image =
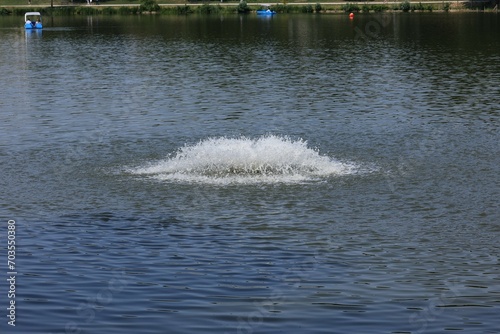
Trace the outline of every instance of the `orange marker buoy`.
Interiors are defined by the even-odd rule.
[[[349,18],[352,19],[354,18],[354,13],[351,12],[349,15]]]

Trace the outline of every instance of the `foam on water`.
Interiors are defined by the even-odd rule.
[[[174,154],[166,159],[150,165],[133,169],[132,173],[140,175],[150,175],[158,179],[171,181],[208,183],[217,184],[240,183],[292,183],[317,180],[329,176],[351,174],[357,170],[357,166],[352,163],[341,162],[326,156],[320,155],[318,151],[307,147],[307,142],[303,140],[293,140],[287,137],[269,135],[253,139],[244,137],[234,138],[221,137],[217,138],[209,138],[191,146],[185,146],[181,148]]]

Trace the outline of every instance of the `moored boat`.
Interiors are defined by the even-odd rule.
[[[43,28],[42,21],[41,13],[39,12],[26,12],[25,15],[25,26],[24,24],[25,29],[41,29]]]
[[[261,9],[256,11],[257,15],[275,15],[276,13],[276,11],[273,11],[269,9]]]
[[[261,4],[261,7],[263,7],[263,9],[260,9],[256,11],[257,15],[262,15],[271,16],[276,14],[276,11],[271,10],[270,7],[272,5],[268,4]]]

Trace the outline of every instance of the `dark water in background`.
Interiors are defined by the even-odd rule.
[[[358,16],[352,21],[342,15],[278,15],[271,19],[252,16],[47,18],[42,32],[24,32],[18,18],[0,17],[0,187],[2,263],[6,263],[7,219],[15,219],[17,240],[16,327],[7,326],[7,267],[2,264],[1,333],[439,333],[446,332],[499,333],[500,289],[499,265],[500,214],[499,139],[500,26],[497,14],[430,14]]]

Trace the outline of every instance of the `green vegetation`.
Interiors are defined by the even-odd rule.
[[[407,12],[411,10],[411,6],[409,1],[408,0],[404,0],[400,5],[400,9],[404,12]]]
[[[179,5],[180,6],[175,6],[161,7],[160,13],[163,14],[186,15],[190,14],[194,12],[190,6],[186,5],[181,6]]]
[[[28,11],[39,11],[48,16],[89,15],[135,15],[148,13],[152,14],[169,15],[208,14],[245,14],[263,8],[257,0],[248,0],[239,2],[238,0],[215,0],[93,0],[94,5],[88,6],[86,0],[31,0],[31,5],[19,6],[19,0],[0,0],[0,15],[23,15]],[[374,13],[388,11],[400,11],[405,12],[441,10],[447,12],[452,9],[452,4],[448,2],[430,4],[423,2],[412,2],[405,0],[389,4],[378,4],[350,2],[346,0],[333,0],[329,3],[314,3],[310,0],[308,4],[297,4],[300,0],[287,0],[282,3],[273,4],[270,8],[278,13],[290,13],[353,12]],[[486,3],[467,3],[453,5],[453,9],[485,9]]]
[[[140,7],[139,6],[140,12],[159,12],[160,8],[160,7],[156,1],[154,0],[141,0]]]
[[[411,11],[423,11],[427,10],[431,12],[433,11],[433,6],[429,4],[429,5],[424,6],[420,1],[419,3],[415,5],[411,5],[410,8]]]
[[[195,13],[204,14],[218,14],[224,11],[221,7],[220,5],[210,5],[209,3],[205,3],[200,6],[197,6],[194,11]]]
[[[310,13],[319,12],[323,9],[322,8],[320,4],[316,4],[314,8],[312,4],[304,5],[282,5],[278,4],[278,5],[272,7],[271,9],[276,11],[278,13]]]
[[[303,13],[313,13],[314,11],[312,5],[304,5],[306,6],[302,6],[301,11]]]
[[[385,5],[372,5],[371,8],[372,11],[377,12],[383,12],[389,10],[389,7]]]
[[[247,13],[251,11],[251,10],[246,1],[241,1],[238,6],[237,8],[237,12],[240,13]]]
[[[118,10],[118,14],[123,15],[135,14],[139,14],[140,12],[140,8],[136,7],[119,7]]]
[[[341,6],[341,10],[347,13],[355,12],[359,12],[360,10],[360,6],[354,3],[345,3],[345,4]]]

